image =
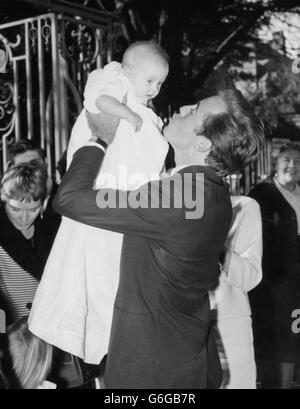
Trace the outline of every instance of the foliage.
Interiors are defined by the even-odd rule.
[[[230,71],[235,77],[249,75],[240,70],[245,61],[250,61],[253,57],[250,44],[256,41],[255,30],[263,24],[267,24],[270,13],[278,11],[282,12],[299,10],[299,0],[129,0],[31,0],[11,0],[1,7],[10,9],[11,15],[25,8],[13,6],[14,2],[25,4],[28,13],[28,8],[47,11],[53,7],[57,11],[60,7],[68,7],[76,13],[85,12],[89,10],[100,10],[104,12],[116,13],[121,16],[124,24],[124,31],[128,37],[130,42],[143,39],[155,39],[161,42],[170,55],[171,65],[171,71],[159,101],[160,110],[167,114],[169,108],[166,101],[172,101],[172,110],[184,103],[193,101],[206,81],[214,70],[222,63],[224,69],[234,66],[235,72]]]
[[[257,107],[257,112],[264,121],[267,129],[267,133],[272,135],[272,137],[287,137],[291,139],[299,139],[299,130],[290,119],[296,114],[300,114],[300,98],[299,94],[300,84],[300,76],[292,72],[291,65],[292,61],[286,58],[278,61],[276,70],[268,72],[265,81],[265,86],[260,88],[250,96],[254,105]]]
[[[184,0],[158,0],[151,2],[143,0],[132,0],[127,2],[127,7],[131,8],[143,23],[144,30],[133,32],[134,39],[149,38],[159,38],[169,53],[172,65],[165,95],[165,101],[172,101],[173,108],[196,98],[198,90],[204,86],[206,80],[219,64],[227,57],[226,63],[223,67],[230,66],[233,61],[236,68],[247,60],[253,59],[252,50],[248,45],[257,40],[254,31],[263,24],[267,23],[271,12],[280,11],[296,11],[300,1],[292,0],[258,0],[254,1],[244,0],[208,0],[204,1]]]

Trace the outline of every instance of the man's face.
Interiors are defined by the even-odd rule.
[[[164,129],[164,134],[170,143],[175,147],[183,149],[191,147],[196,142],[197,138],[196,134],[202,127],[204,122],[208,116],[226,112],[227,108],[225,103],[221,97],[217,96],[211,97],[201,101],[196,105],[185,106],[180,108],[180,114],[174,114],[169,123]]]

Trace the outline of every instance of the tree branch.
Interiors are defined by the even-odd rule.
[[[211,73],[216,65],[220,62],[227,53],[232,50],[237,41],[241,39],[257,22],[261,18],[267,9],[260,4],[255,11],[245,23],[241,25],[223,41],[212,58],[208,60],[197,76],[192,80],[192,86],[194,89],[200,87]]]

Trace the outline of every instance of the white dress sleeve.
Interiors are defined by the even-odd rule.
[[[115,98],[121,102],[132,87],[129,80],[123,75],[123,70],[120,63],[115,62],[111,62],[103,68],[92,71],[89,75],[84,93],[84,107],[73,126],[67,152],[67,168],[70,165],[73,155],[78,149],[86,144],[92,135],[86,117],[86,110],[96,114],[101,112],[96,105],[97,98],[101,95],[107,95]]]
[[[128,91],[129,85],[129,80],[124,76],[122,67],[120,63],[115,62],[111,62],[102,69],[98,69],[93,71],[89,74],[87,82],[84,93],[84,106],[89,112],[94,113],[99,113],[100,111],[96,105],[96,101],[99,96],[103,95],[107,95],[113,97],[121,102]]]

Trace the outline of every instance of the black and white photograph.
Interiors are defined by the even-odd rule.
[[[125,407],[196,406],[203,402],[201,390],[300,389],[300,0],[1,0],[0,7],[0,389],[98,390],[103,405]]]

